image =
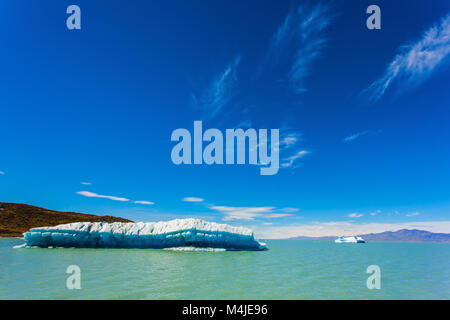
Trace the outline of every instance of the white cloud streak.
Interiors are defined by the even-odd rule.
[[[203,96],[201,100],[203,107],[210,117],[213,118],[224,106],[228,104],[231,99],[233,95],[233,90],[235,86],[237,79],[237,69],[240,62],[240,56],[237,56],[225,69],[225,70],[214,79],[211,85],[207,91]]]
[[[80,191],[75,193],[86,197],[97,198],[102,198],[117,201],[125,202],[129,201],[129,199],[121,197],[111,196],[105,195],[101,195],[93,192],[85,191]]]
[[[363,91],[363,95],[367,95],[370,102],[375,103],[384,95],[387,90],[396,84],[402,90],[419,84],[428,78],[435,70],[438,66],[443,65],[444,61],[448,59],[450,51],[450,14],[447,14],[438,24],[428,29],[418,41],[400,48],[401,52],[394,57],[393,61],[389,64],[381,78],[372,83],[368,88]]]
[[[182,201],[189,202],[203,202],[204,200],[203,198],[195,197],[186,197],[182,199]]]
[[[138,201],[134,201],[135,204],[150,205],[154,205],[154,202],[148,201],[140,200]]]
[[[381,133],[383,131],[380,129],[376,130],[367,130],[353,134],[353,135],[348,136],[343,139],[344,142],[350,142],[360,138],[367,135],[372,135],[370,136],[376,135]]]
[[[358,139],[360,137],[365,135],[369,133],[369,131],[364,131],[357,133],[346,137],[345,139],[344,137],[344,142],[348,142]]]
[[[272,40],[269,56],[274,56],[277,61],[282,52],[294,52],[293,62],[289,72],[289,79],[296,93],[300,93],[305,91],[304,81],[310,74],[311,65],[320,55],[326,43],[324,35],[324,30],[330,25],[332,17],[330,16],[328,7],[319,3],[311,7],[305,6],[300,6],[295,10],[291,11],[287,16],[276,32]],[[294,50],[285,50],[289,47],[293,46]]]
[[[300,141],[301,135],[300,133],[296,132],[289,132],[291,133],[283,134],[279,143],[281,149],[283,148],[287,148],[291,147],[295,145]]]
[[[224,215],[223,219],[224,221],[235,220],[244,220],[265,219],[269,219],[282,218],[292,216],[292,214],[288,213],[279,213],[278,210],[274,207],[239,207],[217,206],[211,206],[210,209],[220,212]],[[288,209],[293,209],[292,207]]]
[[[284,168],[288,167],[292,167],[297,160],[302,158],[309,153],[309,152],[305,150],[301,150],[299,151],[298,151],[294,154],[291,156],[284,158],[282,164],[281,162],[281,167],[285,167]]]
[[[300,132],[292,131],[289,127],[285,127],[280,129],[281,133],[281,139],[279,143],[279,147],[280,153],[283,157],[280,164],[281,168],[288,168],[295,169],[300,165],[295,165],[296,162],[310,152],[299,147],[299,142],[302,141],[302,136]],[[290,154],[290,156],[284,156],[286,154]]]
[[[348,215],[348,217],[353,218],[359,218],[363,216],[364,215],[356,212],[354,213],[352,213]]]

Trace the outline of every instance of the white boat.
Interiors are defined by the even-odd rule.
[[[358,236],[353,236],[345,237],[341,236],[337,239],[336,238],[335,243],[365,243],[365,240],[362,238]]]

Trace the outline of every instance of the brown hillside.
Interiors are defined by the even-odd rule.
[[[122,218],[110,216],[100,216],[89,214],[85,214],[73,212],[61,212],[24,204],[8,203],[0,202],[0,236],[5,237],[11,237],[22,236],[23,233],[34,227],[51,226],[68,223],[79,222],[134,222],[130,220]]]

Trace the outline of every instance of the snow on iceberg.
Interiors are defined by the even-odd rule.
[[[161,222],[146,222],[130,223],[116,222],[112,223],[96,222],[82,222],[58,225],[59,226],[33,228],[23,235],[27,246],[48,247],[70,247],[93,248],[174,248],[185,247],[208,248],[220,248],[228,250],[266,250],[266,245],[255,240],[251,229],[204,221],[199,219],[176,219],[171,221]]]

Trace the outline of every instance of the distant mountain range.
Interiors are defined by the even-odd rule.
[[[0,202],[0,237],[15,237],[22,236],[22,233],[25,232],[34,227],[51,226],[75,222],[132,222],[131,220],[110,216],[100,216],[89,214],[85,214],[73,212],[65,212],[50,210],[34,206],[23,204],[10,203]]]
[[[368,241],[395,242],[429,242],[450,243],[450,234],[442,233],[433,233],[428,231],[413,229],[403,229],[396,231],[388,231],[380,233],[376,233],[364,234],[360,235],[364,240]],[[325,240],[329,241],[334,240],[339,236],[311,237],[299,236],[297,237],[289,238],[289,240]]]

